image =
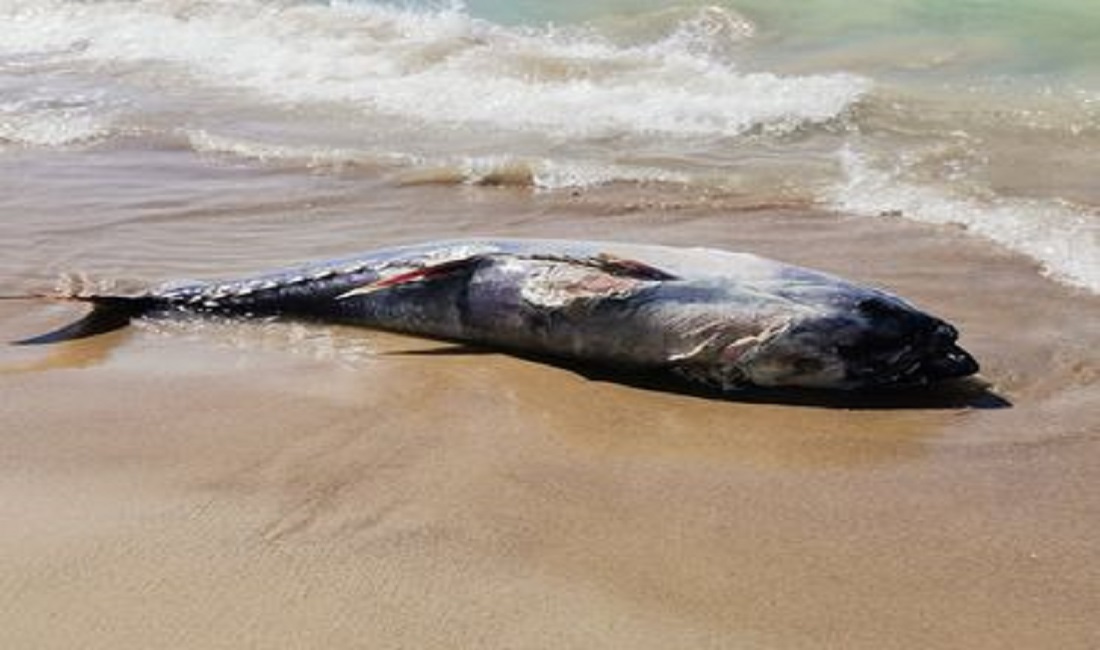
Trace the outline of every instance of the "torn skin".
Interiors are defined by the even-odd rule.
[[[527,258],[533,260],[559,263],[591,268],[613,278],[629,278],[639,280],[662,281],[675,280],[676,276],[640,261],[620,257],[604,253],[588,258],[574,258],[566,256],[538,255]],[[479,265],[490,260],[492,255],[476,255],[460,259],[447,261],[394,275],[387,278],[382,278],[363,286],[341,294],[337,299],[344,299],[368,294],[380,290],[415,282],[429,281],[446,277],[459,272],[471,272]],[[608,282],[607,287],[617,286],[615,282]]]

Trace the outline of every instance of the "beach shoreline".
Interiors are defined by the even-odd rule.
[[[1100,553],[1091,542],[1100,523],[1100,500],[1090,488],[1100,477],[1100,444],[1095,427],[1100,350],[1098,298],[1040,277],[1032,263],[948,228],[795,209],[727,212],[704,208],[613,210],[596,200],[491,188],[410,188],[399,195],[418,223],[378,236],[377,245],[407,241],[435,229],[441,236],[476,235],[474,223],[492,224],[492,235],[595,238],[713,246],[772,256],[887,288],[960,325],[962,343],[984,363],[983,379],[1011,406],[856,409],[711,399],[586,378],[569,370],[498,354],[402,354],[439,347],[439,343],[352,328],[287,323],[141,324],[121,333],[55,348],[4,348],[2,358],[0,532],[0,644],[12,648],[263,647],[669,647],[866,648],[969,647],[1091,648],[1098,638]],[[32,334],[72,315],[69,306],[2,303],[0,330],[6,340]],[[339,212],[370,211],[348,200]]]
[[[617,0],[613,2],[214,0],[0,0],[0,296],[133,292],[174,283],[236,278],[402,244],[461,238],[525,237],[632,242],[749,252],[889,291],[959,328],[959,344],[983,365],[977,379],[890,395],[762,394],[719,396],[643,379],[360,328],[284,320],[140,319],[121,331],[55,346],[4,345],[69,324],[88,308],[70,301],[0,299],[0,649],[563,649],[971,650],[1100,648],[1100,207],[1100,5],[1082,0],[826,2]]]

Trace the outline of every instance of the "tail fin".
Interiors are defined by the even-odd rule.
[[[133,318],[140,316],[149,311],[155,306],[155,299],[149,296],[126,297],[122,296],[25,296],[19,297],[7,296],[3,299],[38,299],[47,298],[87,302],[93,306],[91,312],[82,318],[59,329],[34,337],[12,342],[16,345],[31,345],[50,344],[95,336],[120,329],[128,325]]]

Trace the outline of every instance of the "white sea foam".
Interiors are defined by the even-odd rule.
[[[113,81],[106,86],[138,87],[137,98],[173,92],[187,108],[207,109],[182,127],[194,150],[337,171],[355,167],[395,169],[397,181],[519,185],[549,189],[583,188],[620,181],[695,184],[742,173],[736,156],[747,134],[785,134],[844,120],[870,91],[870,81],[850,74],[782,75],[740,70],[724,45],[753,37],[753,26],[720,9],[704,8],[650,39],[625,45],[583,29],[508,27],[473,18],[458,5],[420,10],[373,3],[242,0],[35,0],[0,0],[0,74],[18,60],[23,77],[40,62]],[[922,221],[957,224],[1037,260],[1053,277],[1100,292],[1099,215],[1070,203],[966,194],[964,186],[916,183],[904,170],[889,171],[851,148],[841,155],[845,178],[829,199],[840,209],[865,214],[897,213]],[[63,92],[48,96],[0,96],[0,143],[52,147],[92,141],[126,129],[116,123],[130,113],[108,98],[87,101]],[[273,112],[284,121],[257,131],[277,134],[268,140],[241,134]],[[1088,133],[1095,123],[1094,98],[1083,98],[1084,117],[1075,133]],[[288,118],[308,122],[301,138],[278,129]],[[672,160],[668,168],[622,165],[621,160]],[[808,156],[790,147],[779,154],[804,164]],[[830,150],[836,140],[811,142],[812,153]],[[744,160],[767,162],[771,152],[762,149]],[[208,95],[226,102],[213,109],[202,103]],[[202,121],[220,109],[230,118]],[[174,124],[172,115],[156,124]]]
[[[1048,201],[1014,198],[951,195],[947,190],[913,183],[904,179],[902,170],[877,168],[864,154],[847,147],[840,154],[845,178],[835,189],[832,200],[837,209],[867,216],[899,216],[929,223],[957,225],[1037,261],[1048,275],[1062,282],[1100,293],[1100,213],[1062,201]]]
[[[338,172],[358,168],[397,170],[396,181],[405,184],[430,183],[480,185],[513,185],[545,190],[582,189],[619,182],[644,183],[690,184],[693,180],[689,175],[652,167],[609,164],[601,161],[565,160],[507,155],[471,156],[415,156],[361,149],[306,145],[294,146],[214,134],[201,130],[183,134],[191,148],[200,153],[219,154],[255,160],[265,164],[334,171]]]
[[[88,143],[108,136],[112,128],[112,117],[110,109],[89,98],[70,97],[65,98],[40,96],[24,97],[0,102],[0,146],[39,147],[61,147]]]
[[[199,153],[225,154],[242,158],[255,160],[265,164],[297,166],[313,169],[340,171],[348,168],[361,167],[386,167],[412,164],[412,158],[403,155],[368,151],[353,148],[316,145],[292,145],[263,142],[258,140],[215,134],[202,129],[183,133],[191,149]]]
[[[142,0],[135,2],[0,1],[0,21],[5,25],[0,54],[67,52],[76,59],[99,65],[163,64],[166,84],[174,73],[190,83],[244,89],[260,97],[293,103],[335,102],[353,107],[364,115],[397,117],[430,125],[530,132],[565,138],[601,138],[637,135],[731,137],[756,129],[785,131],[837,119],[869,89],[866,79],[846,74],[794,76],[742,72],[682,44],[691,35],[691,24],[672,37],[643,46],[618,46],[588,32],[505,27],[475,19],[458,9],[422,11],[364,3],[327,5],[207,0]]]
[[[109,123],[96,116],[75,114],[70,114],[63,112],[5,115],[4,106],[0,106],[0,145],[7,145],[53,147],[68,146],[90,142],[106,136],[110,132]]]

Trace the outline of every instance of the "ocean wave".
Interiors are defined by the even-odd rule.
[[[398,180],[406,184],[432,183],[528,187],[540,190],[562,190],[587,189],[615,183],[676,185],[685,186],[693,182],[688,175],[656,168],[607,164],[595,161],[585,161],[520,158],[505,156],[470,157],[438,161],[419,161],[416,167],[402,174]]]
[[[743,46],[757,38],[755,25],[723,7],[677,7],[581,27],[509,26],[473,17],[457,3],[427,8],[364,1],[323,3],[301,0],[39,0],[0,0],[0,91],[5,74],[20,79],[22,91],[0,98],[0,145],[65,147],[133,133],[164,139],[204,155],[230,156],[310,171],[380,175],[400,184],[498,185],[546,190],[574,190],[618,183],[669,186],[686,193],[735,195],[758,205],[822,197],[840,210],[872,215],[895,214],[928,222],[957,224],[1038,261],[1052,277],[1100,292],[1096,211],[1087,209],[1089,164],[1034,188],[1035,194],[1080,199],[1074,202],[970,192],[972,172],[996,174],[1019,159],[1017,148],[1036,160],[1051,159],[1054,140],[1064,160],[1077,161],[1098,132],[1097,95],[1055,87],[1022,93],[1017,86],[878,83],[850,73],[783,74],[744,70],[738,62]],[[951,144],[960,132],[973,152],[949,153],[933,174],[902,168],[913,151]]]
[[[919,184],[906,180],[903,169],[877,167],[872,157],[848,146],[839,155],[845,178],[833,189],[830,201],[837,210],[868,216],[896,216],[929,223],[956,225],[1036,261],[1047,275],[1059,281],[1100,294],[1100,211],[1064,201],[967,195],[952,193],[944,187]]]
[[[114,117],[110,109],[91,99],[80,97],[55,97],[38,95],[34,97],[24,97],[0,102],[0,146],[56,148],[88,144],[107,138],[112,133]]]
[[[340,172],[356,168],[364,168],[372,170],[410,164],[412,158],[398,154],[387,154],[351,148],[333,147],[318,145],[295,145],[265,142],[257,140],[216,134],[202,130],[181,133],[182,137],[188,147],[197,153],[227,155],[277,166],[314,170]]]
[[[99,65],[160,64],[155,79],[164,84],[175,76],[190,83],[246,90],[260,98],[293,104],[335,103],[352,107],[363,116],[399,117],[429,126],[531,132],[559,138],[603,138],[629,136],[724,137],[761,129],[782,132],[837,119],[870,88],[867,79],[847,74],[789,76],[736,70],[729,62],[706,55],[715,31],[736,29],[707,9],[681,24],[669,35],[648,44],[618,45],[588,29],[507,27],[476,19],[458,8],[419,10],[368,3],[321,5],[310,3],[221,2],[214,0],[149,0],[87,3],[52,0],[36,3],[0,0],[5,30],[0,53],[70,52],[73,59]]]
[[[201,130],[184,134],[184,138],[191,149],[199,153],[225,155],[252,160],[269,165],[339,173],[361,170],[388,173],[396,183],[406,185],[427,184],[525,187],[540,190],[586,189],[614,183],[691,185],[694,179],[689,175],[655,167],[610,164],[594,160],[558,160],[542,157],[507,155],[463,156],[422,156],[372,150],[311,145],[286,145],[215,134]]]

